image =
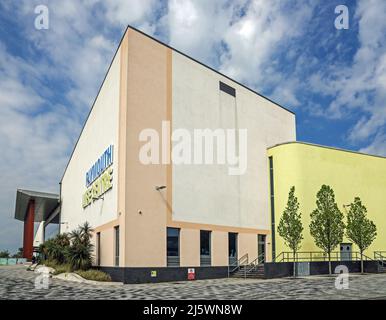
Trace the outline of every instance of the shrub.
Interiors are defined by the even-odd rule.
[[[52,274],[57,275],[63,273],[68,273],[72,272],[72,269],[70,265],[68,264],[60,264],[62,265],[57,265],[54,267],[53,267],[55,270],[56,271]]]
[[[67,271],[69,267],[72,270],[86,270],[90,268],[92,264],[92,253],[93,247],[91,240],[93,230],[87,221],[69,234],[68,233],[58,234],[55,238],[45,241],[39,248],[39,261],[50,267],[55,268],[53,269],[60,268]],[[66,265],[66,267],[61,267],[61,265]]]
[[[40,255],[44,258],[41,259],[46,260],[55,261],[59,264],[67,263],[66,262],[67,251],[70,245],[70,239],[68,233],[62,233],[64,234],[59,234],[54,238],[48,240],[43,243],[45,244],[40,245],[39,250]]]
[[[89,270],[85,271],[80,270],[76,271],[76,273],[85,279],[89,280],[100,281],[111,281],[111,279],[110,275],[98,270]]]
[[[90,268],[92,264],[92,254],[93,246],[91,243],[92,229],[88,222],[86,222],[76,230],[74,230],[70,233],[71,245],[68,249],[67,254],[67,260],[73,269],[74,270],[86,270]]]
[[[76,243],[78,244],[71,245],[71,246],[68,250],[68,262],[74,270],[86,270],[90,268],[92,264],[92,260],[91,253],[88,246],[81,243]]]

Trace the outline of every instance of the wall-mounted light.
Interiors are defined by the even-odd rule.
[[[100,195],[102,196],[94,197],[93,198],[94,201],[101,199],[104,200],[104,195]]]
[[[156,191],[160,191],[161,190],[166,189],[166,186],[157,186],[155,187]]]

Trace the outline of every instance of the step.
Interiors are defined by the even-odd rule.
[[[242,278],[251,279],[263,279],[265,278],[264,275],[253,275],[247,274],[246,276],[242,275],[233,275],[230,277],[235,278],[239,278],[244,279]]]

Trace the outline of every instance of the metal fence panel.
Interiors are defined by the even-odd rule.
[[[310,263],[308,262],[297,262],[296,265],[296,272],[297,276],[309,276],[310,274]]]

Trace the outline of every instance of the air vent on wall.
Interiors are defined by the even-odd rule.
[[[236,97],[236,90],[232,87],[220,81],[219,84],[219,89],[224,92],[228,94],[234,96],[232,97]]]

